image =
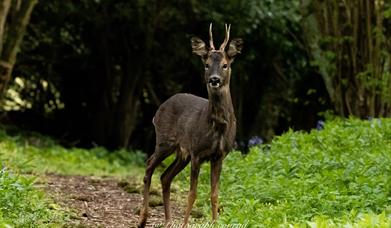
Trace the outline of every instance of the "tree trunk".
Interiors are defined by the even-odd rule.
[[[129,147],[129,143],[130,137],[136,126],[139,115],[140,96],[143,86],[143,78],[141,73],[146,71],[142,68],[145,64],[145,56],[131,51],[129,41],[126,36],[122,37],[110,37],[111,29],[109,26],[105,25],[96,31],[100,47],[97,54],[100,58],[101,64],[105,70],[101,72],[95,82],[98,88],[95,92],[98,99],[96,99],[96,105],[92,119],[92,130],[91,135],[94,141],[99,145],[104,145],[111,149],[125,148]],[[113,54],[118,48],[120,46],[121,59]],[[138,61],[132,60],[131,55],[139,55]],[[103,11],[103,17],[109,18],[105,11]],[[149,50],[143,49],[147,52]]]
[[[384,51],[386,44],[386,30],[383,26],[384,20],[384,2],[368,0],[347,1],[337,0],[302,0],[304,37],[307,43],[308,51],[312,57],[326,85],[330,97],[338,114],[344,116],[354,115],[363,118],[369,117],[387,116],[391,115],[389,89],[391,85],[391,79],[387,59],[391,59],[391,54]]]
[[[11,0],[0,0],[0,53],[2,53],[2,49],[4,41],[5,25],[7,17],[11,4]]]
[[[17,54],[20,48],[21,43],[27,26],[29,22],[32,11],[38,0],[24,0],[20,2],[16,1],[13,1],[12,9],[13,11],[12,15],[9,15],[10,4],[8,0],[4,0],[0,2],[0,13],[5,13],[0,15],[0,41],[1,39],[0,45],[1,49],[0,58],[0,101],[1,101],[7,88],[8,82],[10,81],[12,72],[16,59]],[[2,24],[6,21],[9,21],[9,24]],[[6,19],[7,16],[11,16],[11,18]]]
[[[113,143],[112,148],[127,148],[129,145],[129,141],[130,137],[136,126],[137,114],[139,110],[139,106],[140,92],[143,85],[140,84],[140,74],[129,72],[123,77],[126,77],[122,84],[120,93],[121,95],[119,101],[117,105],[117,111],[115,115],[111,142]]]

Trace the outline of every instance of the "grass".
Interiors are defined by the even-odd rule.
[[[35,179],[31,177],[27,177],[15,174],[5,168],[0,171],[0,227],[41,227],[46,226],[50,227],[59,226],[66,218],[65,214],[58,210],[53,210],[53,202],[45,198],[44,193],[35,189],[33,184]]]
[[[363,121],[354,119],[344,120],[336,120],[327,122],[323,130],[314,130],[308,133],[290,131],[281,136],[274,139],[272,143],[258,147],[254,147],[248,155],[244,156],[238,152],[234,152],[226,158],[221,177],[220,196],[222,211],[220,218],[220,224],[247,224],[252,227],[385,227],[391,227],[391,119],[374,119],[370,121]],[[210,214],[209,197],[210,193],[209,174],[209,165],[204,165],[201,171],[197,202],[205,214]],[[178,177],[181,186],[188,186],[189,180],[189,169]]]
[[[22,133],[18,132],[14,134],[8,130],[0,127],[0,159],[2,168],[0,172],[0,228],[7,227],[60,227],[64,225],[70,215],[67,209],[61,208],[48,198],[42,190],[38,189],[35,185],[36,180],[46,173],[55,173],[65,175],[82,175],[105,176],[114,176],[120,178],[124,178],[130,176],[136,179],[141,179],[144,163],[144,155],[140,152],[130,153],[124,150],[113,152],[109,152],[102,148],[94,148],[90,150],[75,148],[71,148],[67,149],[59,145],[51,139],[38,134],[30,133]]]
[[[252,148],[249,154],[243,155],[239,152],[233,152],[225,159],[220,184],[220,217],[218,225],[231,224],[246,224],[250,227],[382,227],[391,227],[391,119],[374,119],[370,121],[353,119],[343,120],[338,119],[326,122],[323,130],[314,130],[309,133],[290,131],[274,139],[272,143]],[[33,186],[37,176],[49,172],[67,175],[85,175],[126,177],[131,176],[141,179],[144,169],[144,156],[140,153],[130,153],[124,150],[111,153],[101,148],[88,150],[76,148],[65,149],[49,138],[33,134],[11,134],[0,128],[0,159],[2,167],[0,174],[0,227],[52,227],[61,226],[67,219],[67,214],[46,197],[43,192]],[[201,171],[196,205],[209,220],[210,209],[209,202],[210,189],[209,178],[209,164],[204,164]],[[189,167],[176,178],[174,187],[179,186],[184,192],[189,187]],[[155,174],[154,184],[159,184],[158,178],[160,169]]]
[[[30,133],[22,135],[17,133],[15,136],[10,136],[4,129],[0,129],[0,160],[4,162],[10,168],[23,172],[39,174],[48,173],[54,173],[66,175],[83,175],[106,176],[115,176],[119,177],[134,176],[138,177],[142,174],[144,165],[144,155],[140,152],[129,153],[129,151],[123,150],[112,152],[108,152],[106,149],[98,147],[89,150],[78,148],[64,148],[51,139],[38,134]]]

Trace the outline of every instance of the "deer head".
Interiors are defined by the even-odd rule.
[[[239,38],[233,39],[229,42],[230,32],[230,25],[225,24],[225,38],[223,42],[218,50],[215,49],[213,41],[212,24],[210,24],[209,31],[210,40],[209,43],[209,47],[207,47],[204,41],[197,37],[193,37],[191,40],[192,50],[193,53],[200,56],[204,65],[205,71],[204,79],[207,84],[208,91],[211,92],[217,91],[224,88],[229,87],[230,78],[231,70],[231,65],[236,55],[241,52],[242,48],[243,41]],[[226,51],[225,49],[229,41],[228,49]]]

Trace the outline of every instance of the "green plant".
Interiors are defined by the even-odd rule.
[[[18,133],[13,136],[8,135],[4,129],[0,129],[0,159],[8,166],[13,169],[23,172],[32,172],[36,174],[51,172],[68,175],[89,175],[102,176],[106,175],[115,176],[140,176],[144,165],[144,155],[140,152],[131,152],[124,150],[110,152],[103,148],[97,147],[89,150],[78,148],[65,148],[59,145],[50,138],[35,134],[30,133],[25,135]]]
[[[144,155],[140,152],[135,152],[131,153],[125,150],[121,150],[114,152],[110,152],[102,148],[94,148],[90,150],[77,148],[72,148],[68,149],[59,145],[53,140],[49,138],[35,133],[27,132],[23,132],[18,129],[13,129],[0,127],[0,160],[3,167],[0,173],[0,228],[17,227],[56,227],[64,225],[67,219],[68,213],[58,209],[59,207],[49,200],[44,192],[38,190],[34,184],[36,178],[41,176],[46,173],[54,173],[66,175],[114,176],[123,178],[131,175],[136,181],[142,176],[144,163]]]
[[[21,227],[54,226],[65,218],[62,212],[54,209],[50,206],[50,202],[45,198],[43,193],[35,189],[33,185],[35,178],[31,177],[27,177],[15,174],[3,167],[0,173],[0,227],[13,227],[11,226]]]
[[[309,133],[289,131],[283,135],[275,138],[271,144],[253,148],[248,155],[244,156],[238,152],[234,152],[227,157],[224,164],[221,178],[220,189],[221,213],[219,222],[225,224],[240,223],[256,226],[273,227],[277,226],[316,227],[336,227],[346,224],[350,224],[354,227],[360,227],[372,221],[379,221],[379,224],[372,227],[384,227],[391,222],[391,123],[391,119],[382,119],[362,120],[352,119],[346,120],[337,119],[326,122],[323,130],[314,130]],[[201,171],[198,198],[198,202],[208,202],[210,189],[209,184],[209,166],[205,165]],[[188,186],[188,170],[179,176],[181,186]],[[208,215],[210,205],[203,203],[198,204]]]

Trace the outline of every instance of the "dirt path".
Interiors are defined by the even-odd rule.
[[[68,176],[50,174],[46,176],[46,190],[54,199],[58,203],[62,206],[70,209],[75,212],[69,223],[69,227],[108,227],[112,228],[127,227],[136,227],[139,209],[142,199],[142,195],[138,193],[129,193],[125,190],[129,182],[122,182],[117,179],[106,177]],[[161,201],[156,196],[155,206],[150,208],[150,216],[148,222],[147,227],[162,227],[164,220],[164,210],[161,205]],[[183,207],[178,206],[178,203],[172,202],[172,213],[174,218],[181,218],[182,213],[181,211]]]

